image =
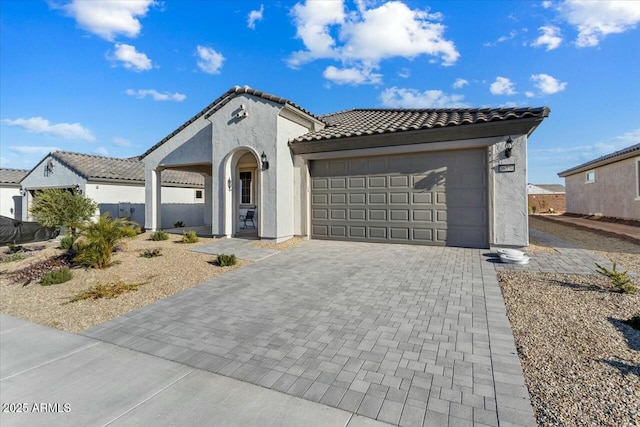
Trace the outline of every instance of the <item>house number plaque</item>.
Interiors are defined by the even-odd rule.
[[[505,173],[514,172],[515,170],[515,164],[504,164],[498,166],[498,172],[501,173]]]

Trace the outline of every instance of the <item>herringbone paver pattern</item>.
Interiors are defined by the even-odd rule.
[[[488,262],[483,250],[321,241],[313,240],[86,331],[86,335],[99,339],[394,424],[405,426],[476,425],[536,425],[496,277],[494,264]]]

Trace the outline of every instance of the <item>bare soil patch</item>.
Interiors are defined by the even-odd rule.
[[[70,282],[45,287],[36,282],[23,286],[12,281],[12,273],[34,262],[64,252],[57,248],[57,244],[47,243],[45,249],[23,260],[0,264],[0,311],[35,322],[71,332],[78,332],[201,283],[209,279],[248,264],[248,261],[240,260],[237,265],[230,267],[220,267],[209,263],[215,259],[214,255],[198,253],[189,250],[200,245],[211,243],[214,239],[201,238],[197,244],[180,244],[181,236],[171,235],[167,241],[149,241],[149,234],[143,234],[123,244],[113,257],[114,265],[102,270],[78,268],[72,268],[74,276]],[[127,292],[112,299],[85,300],[68,304],[64,304],[77,294],[97,285],[113,284],[120,281],[128,284],[145,283],[134,291]],[[154,258],[144,258],[139,255],[145,250],[159,248],[162,255]]]
[[[557,237],[580,248],[590,250],[599,255],[617,264],[623,269],[635,272],[640,274],[640,245],[634,243],[623,239],[607,236],[597,233],[545,220],[530,216],[529,221],[530,227]]]
[[[606,278],[593,275],[573,275],[520,272],[499,272],[499,278],[526,381],[539,425],[612,426],[637,426],[640,422],[640,332],[622,322],[640,313],[640,295],[616,294]]]

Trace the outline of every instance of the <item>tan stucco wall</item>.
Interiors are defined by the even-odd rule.
[[[640,220],[640,201],[637,197],[637,177],[636,162],[640,157],[635,157],[593,169],[595,173],[595,182],[586,183],[586,171],[565,177],[567,212],[588,215],[600,215],[619,218]]]

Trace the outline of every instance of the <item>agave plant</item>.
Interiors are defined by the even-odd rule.
[[[108,267],[111,263],[111,258],[114,248],[126,238],[136,236],[135,224],[124,218],[112,218],[107,212],[99,217],[97,221],[85,224],[80,227],[82,238],[78,242],[78,254],[75,259],[76,263],[95,268],[103,268]]]

